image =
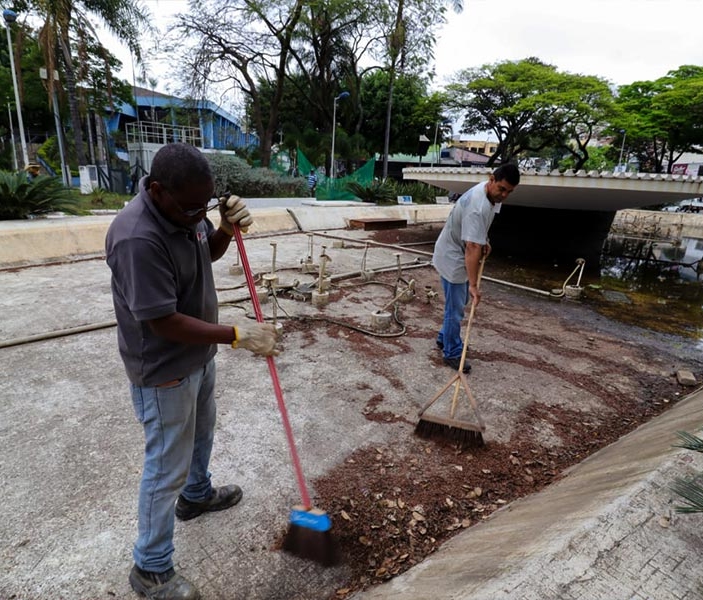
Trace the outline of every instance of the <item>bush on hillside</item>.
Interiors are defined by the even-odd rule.
[[[79,201],[63,184],[60,179],[44,175],[39,176],[30,181],[24,172],[14,172],[0,171],[0,220],[24,219],[60,211],[70,214],[80,214]]]
[[[228,192],[244,197],[302,197],[308,195],[307,185],[304,178],[295,178],[285,175],[280,175],[271,169],[263,168],[253,168],[240,158],[232,155],[218,154],[207,154],[215,182],[215,196],[221,196]]]

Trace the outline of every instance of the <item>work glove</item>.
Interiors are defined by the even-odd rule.
[[[253,219],[243,199],[235,195],[231,195],[229,198],[220,200],[219,208],[221,219],[220,224],[220,228],[225,232],[231,236],[234,234],[233,228],[236,224],[244,233],[252,225]]]
[[[278,337],[275,326],[272,324],[253,322],[244,322],[234,325],[235,339],[231,346],[234,348],[245,348],[258,355],[265,356],[276,356],[281,352],[277,346]]]

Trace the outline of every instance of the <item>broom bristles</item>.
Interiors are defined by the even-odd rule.
[[[430,439],[442,441],[458,446],[462,450],[484,446],[484,440],[481,431],[465,428],[458,425],[450,425],[437,423],[421,417],[415,428],[415,434],[424,439]]]
[[[290,519],[290,525],[282,544],[283,550],[298,557],[314,561],[326,567],[337,565],[341,560],[341,555],[338,544],[331,532],[331,521],[328,515],[324,511],[315,508],[307,509],[301,506],[297,506],[292,509]]]

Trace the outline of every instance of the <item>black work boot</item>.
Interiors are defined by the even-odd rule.
[[[201,502],[190,502],[181,495],[177,498],[175,509],[175,514],[178,519],[185,521],[192,519],[206,512],[218,511],[227,509],[238,503],[241,499],[243,494],[241,488],[236,485],[230,485],[217,488],[212,488],[212,494],[208,500]]]
[[[139,594],[146,597],[150,600],[200,600],[200,594],[193,584],[183,577],[175,573],[174,568],[162,573],[145,571],[134,565],[129,575],[129,581],[133,590]]]

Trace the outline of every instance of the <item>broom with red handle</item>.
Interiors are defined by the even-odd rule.
[[[297,556],[310,559],[329,567],[339,561],[339,555],[336,543],[331,534],[331,521],[327,513],[312,506],[303,474],[278,375],[273,356],[266,356],[267,362],[279,410],[283,423],[288,445],[294,468],[302,504],[293,507],[290,516],[289,528],[283,542],[283,549]],[[233,228],[235,238],[256,318],[260,324],[264,321],[260,304],[256,290],[253,275],[248,260],[240,228],[236,224]]]

